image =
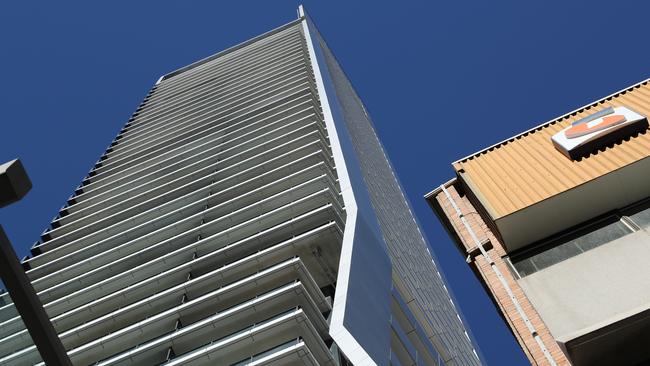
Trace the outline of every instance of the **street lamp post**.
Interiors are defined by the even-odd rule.
[[[0,225],[0,275],[40,354],[46,365],[51,366],[68,366],[72,365],[63,346],[36,293],[23,269],[9,240]],[[4,207],[21,199],[32,187],[31,182],[20,161],[17,159],[0,165],[0,208]]]

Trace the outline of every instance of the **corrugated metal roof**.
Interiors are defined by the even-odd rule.
[[[571,160],[555,149],[550,137],[577,120],[609,106],[625,106],[646,116],[650,116],[650,78],[580,109],[555,119],[453,163],[456,172],[463,171],[490,206],[495,219],[512,213],[644,158],[650,156],[650,133],[642,133],[576,161]]]

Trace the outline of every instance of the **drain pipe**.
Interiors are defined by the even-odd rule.
[[[540,336],[513,293],[505,278],[490,256],[484,248],[482,244],[469,224],[467,220],[443,184],[440,187],[442,191],[455,210],[457,215],[469,233],[474,243],[480,251],[482,256],[486,259],[512,301],[518,313],[524,321],[529,331],[541,349],[546,358],[552,366],[557,366],[557,364],[551,355]]]

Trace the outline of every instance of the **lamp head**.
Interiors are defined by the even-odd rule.
[[[21,199],[28,193],[32,186],[31,182],[22,164],[19,159],[16,159],[0,165],[0,208],[4,207]]]

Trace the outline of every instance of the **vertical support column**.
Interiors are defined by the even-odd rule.
[[[21,264],[9,240],[1,226],[0,227],[0,275],[41,356],[47,365],[60,366],[72,365],[57,334]],[[7,163],[0,165],[0,208],[21,199],[32,187],[31,182],[20,161],[16,159]]]
[[[0,275],[6,287],[42,358],[47,365],[61,365],[66,366],[71,364],[66,352],[43,307],[17,258],[12,246],[0,225]]]

